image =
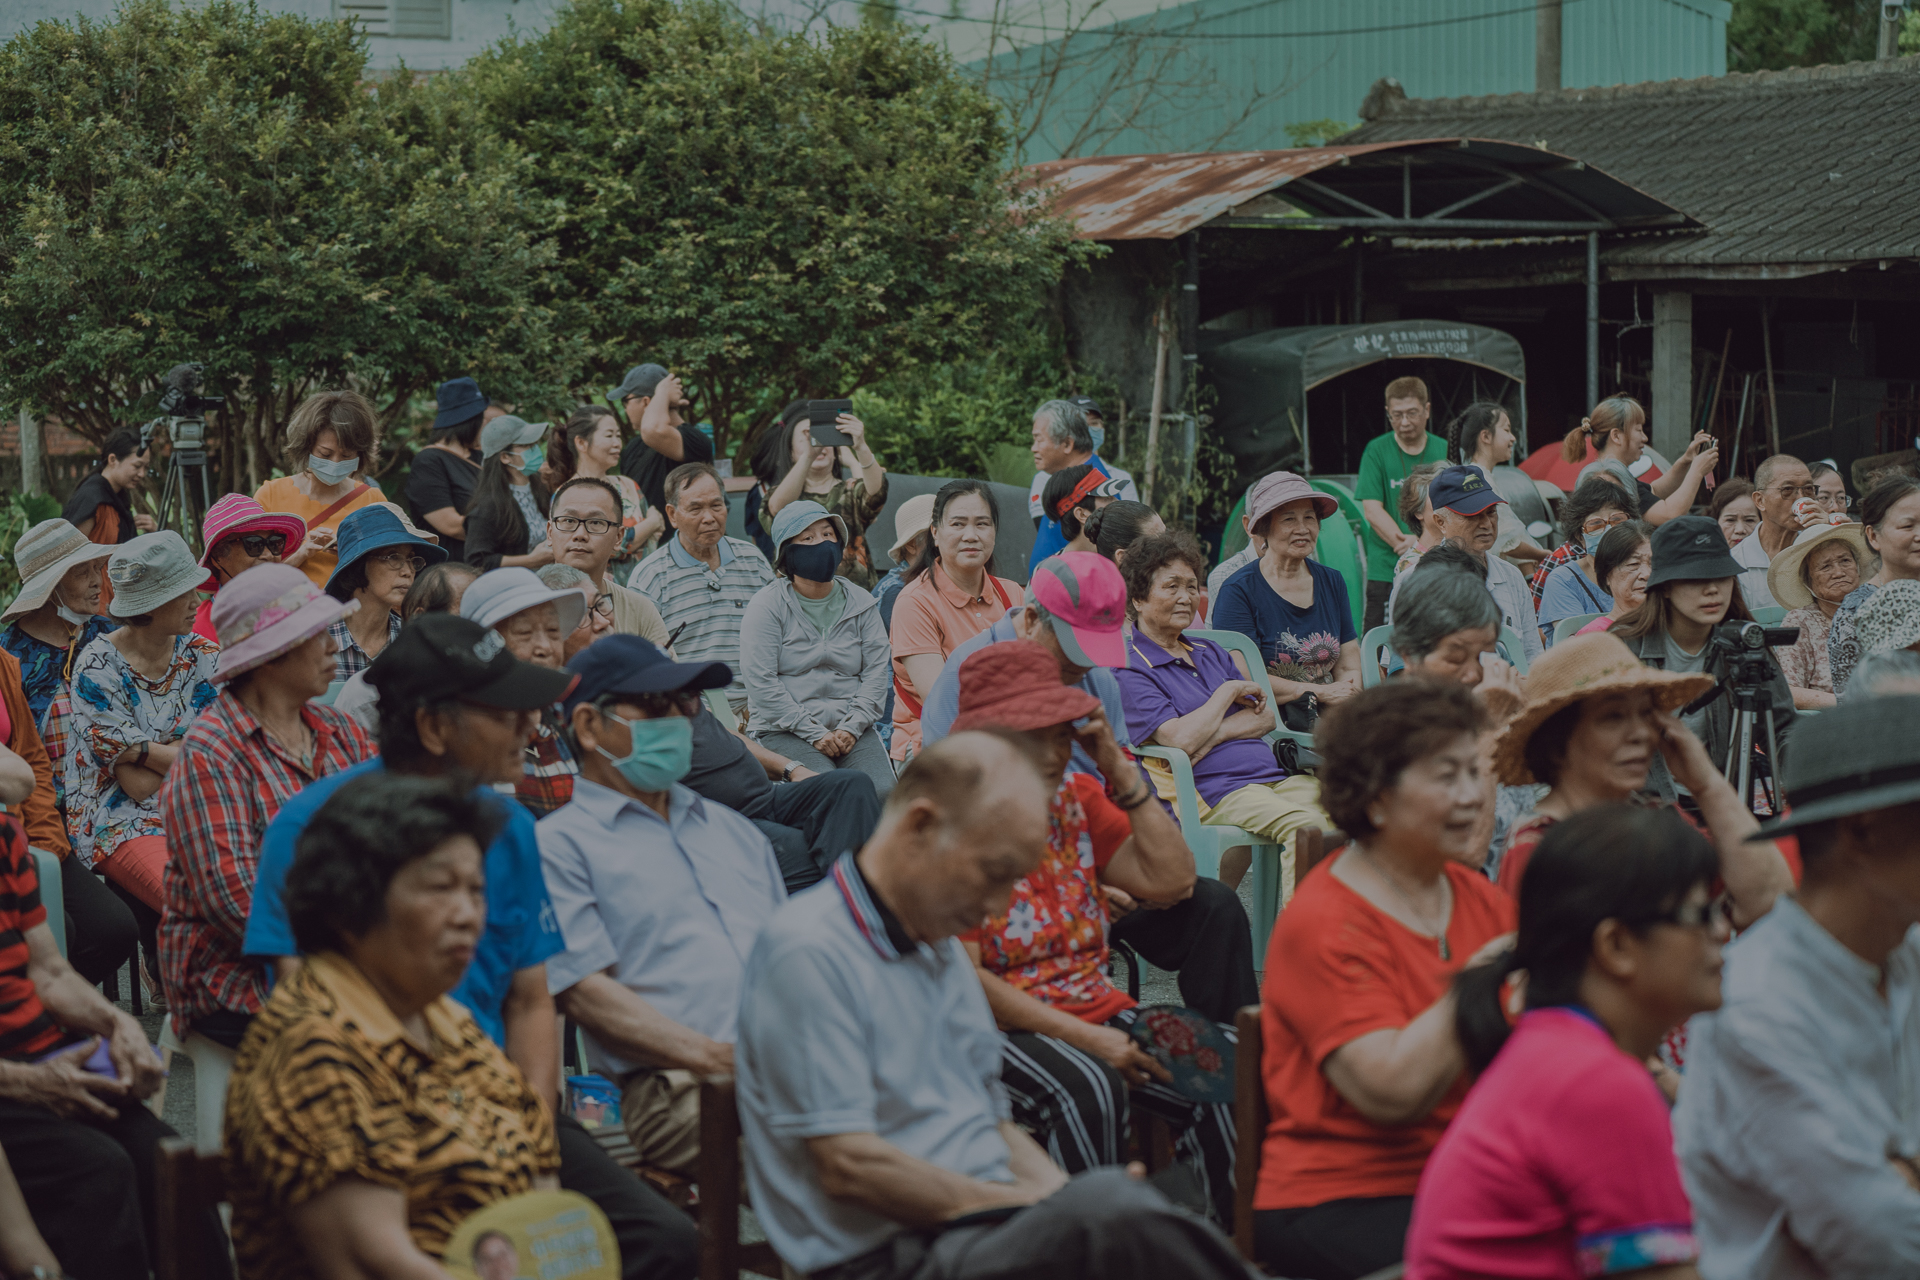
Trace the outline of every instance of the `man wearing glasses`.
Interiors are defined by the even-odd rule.
[[[1767,584],[1768,567],[1773,556],[1789,547],[1804,528],[1827,521],[1827,510],[1818,503],[1822,496],[1805,463],[1791,455],[1775,454],[1762,461],[1755,472],[1753,499],[1762,520],[1754,533],[1732,548],[1733,559],[1743,567],[1739,588],[1749,609],[1772,607],[1777,604]],[[1804,499],[1810,504],[1797,513],[1794,507]]]
[[[579,569],[591,581],[595,594],[590,609],[600,613],[610,612],[614,632],[640,636],[665,649],[669,644],[668,630],[657,607],[647,596],[612,581],[606,570],[620,542],[622,507],[618,492],[603,478],[577,477],[559,486],[549,502],[548,535],[558,563]]]
[[[1398,519],[1398,492],[1413,470],[1427,463],[1446,463],[1445,440],[1428,432],[1429,396],[1425,383],[1415,376],[1391,380],[1385,389],[1386,410],[1391,430],[1370,442],[1364,450],[1354,491],[1366,518],[1363,532],[1367,565],[1365,628],[1370,629],[1384,624],[1396,560],[1402,552],[1419,546],[1416,536]]]

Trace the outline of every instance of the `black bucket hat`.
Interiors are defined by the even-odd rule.
[[[1648,584],[1650,588],[1671,581],[1692,581],[1738,578],[1745,570],[1732,556],[1724,534],[1715,521],[1707,517],[1687,515],[1675,518],[1657,527],[1651,536],[1652,570]]]

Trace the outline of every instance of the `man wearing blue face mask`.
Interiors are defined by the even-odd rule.
[[[586,1030],[589,1066],[622,1085],[622,1121],[644,1164],[691,1174],[699,1152],[698,1079],[733,1072],[733,1047],[744,965],[763,927],[786,898],[781,871],[768,838],[750,821],[680,784],[692,765],[692,725],[703,690],[725,688],[732,676],[724,663],[679,663],[639,636],[610,635],[578,654],[567,668],[579,678],[563,703],[579,769],[571,801],[536,825],[545,879],[567,948],[547,961],[547,984],[561,1010]]]

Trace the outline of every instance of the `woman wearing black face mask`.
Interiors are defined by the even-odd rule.
[[[848,534],[844,520],[810,499],[785,504],[773,520],[774,564],[781,576],[754,595],[741,619],[740,656],[749,709],[747,732],[775,751],[816,772],[852,768],[868,775],[882,799],[891,790],[893,771],[874,727],[883,710],[891,674],[889,639],[874,598],[865,590],[837,573]]]

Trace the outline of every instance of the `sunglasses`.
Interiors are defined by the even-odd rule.
[[[221,547],[239,546],[249,558],[258,559],[267,554],[277,557],[284,555],[287,543],[287,536],[279,531],[263,534],[242,534],[222,541]]]
[[[623,694],[617,695],[617,700],[638,707],[650,718],[657,718],[669,715],[676,711],[690,719],[697,717],[702,700],[699,691],[679,690],[665,693]],[[604,711],[609,717],[625,724],[631,724],[608,707]]]

